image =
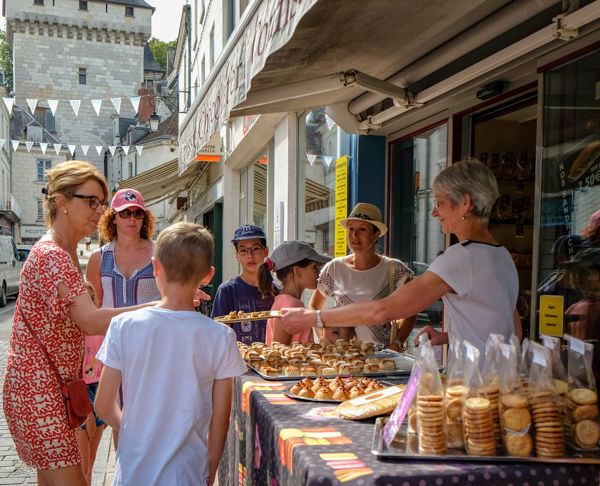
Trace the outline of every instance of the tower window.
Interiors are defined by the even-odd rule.
[[[88,2],[86,1],[80,0],[79,3],[79,10],[82,10],[87,11],[88,9]]]
[[[126,6],[125,9],[125,15],[133,17],[134,15],[134,7]]]
[[[86,85],[87,83],[87,72],[86,68],[79,68],[78,72],[79,82],[80,85]]]
[[[44,6],[44,0],[34,0],[33,4],[36,5]]]

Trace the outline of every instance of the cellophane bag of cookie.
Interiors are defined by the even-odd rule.
[[[419,445],[419,453],[424,454],[446,454],[447,446],[443,397],[443,387],[439,372],[439,366],[430,340],[419,343],[420,353],[420,375],[416,393],[417,425],[417,430]]]
[[[549,350],[539,343],[530,341],[529,346],[529,351],[531,355],[528,396],[535,432],[535,451],[537,457],[545,458],[564,457],[564,438],[559,409],[559,399],[553,381],[551,355]]]
[[[562,421],[565,423],[564,416],[566,409],[567,401],[568,383],[567,370],[562,358],[561,345],[561,339],[558,337],[546,335],[541,335],[542,344],[550,350],[552,365],[552,372],[554,385],[558,395],[559,401],[558,403]]]
[[[522,388],[522,382],[518,370],[518,352],[513,344],[501,343],[497,345],[500,352],[500,379],[499,384],[500,392],[499,407],[503,448],[505,454],[512,456],[525,457],[530,456],[533,450],[532,430],[532,420],[526,391]]]
[[[491,405],[484,388],[484,384],[479,371],[480,351],[468,341],[464,341],[464,361],[465,365],[464,378],[464,384],[467,388],[463,408],[463,433],[467,454],[477,456],[492,456],[496,454],[496,442],[494,436],[494,430]]]
[[[501,429],[499,411],[499,390],[501,367],[501,354],[499,344],[504,343],[504,336],[497,334],[491,334],[486,341],[485,355],[483,359],[482,377],[484,384],[482,390],[490,401],[494,430],[494,437],[496,442],[496,446],[499,450],[502,445]]]
[[[449,344],[447,373],[444,401],[444,405],[446,416],[447,444],[449,448],[464,448],[462,414],[464,398],[467,390],[463,383],[464,379],[464,353],[462,343],[455,334],[449,331]]]
[[[519,363],[518,368],[521,379],[522,380],[523,388],[527,391],[528,386],[529,382],[529,375],[531,359],[531,356],[529,352],[529,345],[530,341],[528,338],[524,338],[521,344],[521,350]]]
[[[598,423],[598,399],[596,383],[592,367],[594,351],[593,344],[581,340],[569,335],[564,335],[568,348],[568,383],[569,387],[565,418],[568,444],[576,449],[591,450],[598,450],[600,438],[600,427]]]

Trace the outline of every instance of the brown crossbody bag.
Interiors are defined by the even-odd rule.
[[[87,417],[92,411],[92,406],[87,389],[86,382],[82,379],[77,379],[68,382],[62,379],[47,350],[29,323],[21,309],[20,308],[21,315],[26,326],[36,342],[45,355],[50,366],[57,378],[59,383],[65,407],[68,426],[73,429],[78,427],[84,423]]]

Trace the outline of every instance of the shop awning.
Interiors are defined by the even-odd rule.
[[[146,203],[158,202],[168,198],[174,197],[178,194],[188,189],[191,185],[208,167],[208,162],[192,162],[183,174],[179,175],[178,170],[178,158],[170,161],[128,179],[124,180],[119,183],[119,188],[132,188],[138,190],[143,196]]]

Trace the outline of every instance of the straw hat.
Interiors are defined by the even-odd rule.
[[[352,210],[347,219],[341,220],[339,224],[347,230],[347,222],[350,220],[355,220],[367,222],[372,224],[380,231],[382,236],[386,233],[388,228],[382,221],[381,211],[374,205],[367,203],[358,203]]]

